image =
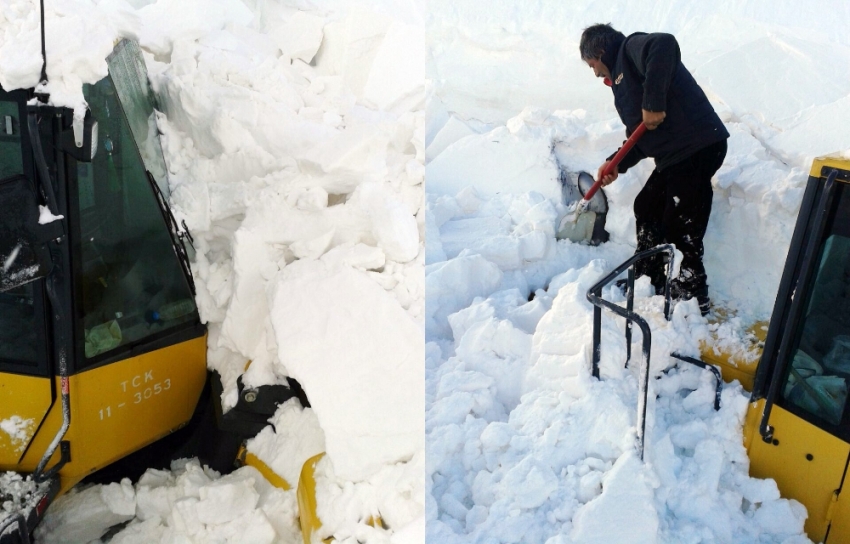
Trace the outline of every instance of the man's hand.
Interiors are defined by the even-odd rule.
[[[652,112],[644,109],[642,110],[643,116],[643,121],[645,125],[648,130],[653,130],[657,128],[663,121],[666,116],[666,112]]]
[[[602,178],[602,173],[605,168],[609,165],[610,161],[607,161],[601,165],[598,170],[596,179],[598,180],[601,178],[603,187],[609,185],[618,178],[618,172],[616,168],[609,174]]]

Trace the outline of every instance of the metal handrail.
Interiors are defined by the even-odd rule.
[[[633,311],[634,303],[634,287],[635,275],[633,265],[637,262],[660,253],[666,253],[671,263],[674,255],[675,247],[671,244],[665,244],[636,254],[618,266],[614,270],[591,287],[587,293],[587,300],[594,305],[594,338],[593,367],[592,372],[594,377],[599,378],[599,369],[601,334],[601,320],[602,308],[606,308],[627,320],[626,328],[627,350],[627,367],[631,356],[631,322],[636,321],[643,331],[646,327],[645,342],[648,335],[648,326],[644,320]],[[602,289],[611,283],[628,268],[627,293],[627,305],[625,309],[620,306],[601,298],[602,294]],[[670,283],[672,279],[672,266],[669,265],[664,290],[665,301],[664,312],[665,318],[670,321],[671,302]]]
[[[684,356],[674,352],[670,356],[679,360],[699,367],[709,371],[712,373],[715,379],[715,389],[714,410],[719,411],[721,404],[722,380],[722,376],[718,368],[695,358]]]
[[[601,310],[605,308],[626,319],[627,357],[626,365],[630,356],[631,332],[631,322],[634,321],[640,327],[642,334],[643,361],[639,371],[638,413],[637,432],[637,448],[640,459],[643,460],[650,356],[651,334],[648,323],[639,315],[633,311],[634,284],[635,279],[633,265],[637,262],[660,253],[666,253],[671,264],[674,256],[674,245],[666,244],[635,254],[590,288],[587,293],[587,299],[594,306],[592,374],[599,379],[599,364],[601,353]],[[629,269],[627,295],[627,309],[602,299],[602,289],[611,283],[627,269]],[[665,286],[665,318],[670,320],[670,284],[673,266],[668,266]]]
[[[639,457],[643,461],[651,343],[651,333],[648,323],[641,316],[634,312],[634,290],[635,274],[633,265],[639,261],[661,253],[667,253],[669,264],[664,289],[665,304],[664,315],[667,320],[671,320],[671,301],[670,284],[672,276],[675,247],[671,244],[665,244],[636,254],[621,264],[591,287],[587,293],[587,299],[594,306],[593,335],[592,375],[599,380],[599,364],[601,356],[601,317],[603,307],[626,319],[625,337],[627,354],[625,366],[627,367],[631,358],[632,322],[636,322],[642,333],[642,344],[643,360],[639,370],[638,412],[637,431],[637,446]],[[602,290],[624,272],[628,270],[626,308],[602,299]],[[671,355],[679,360],[698,366],[712,372],[716,380],[714,408],[719,411],[722,380],[719,371],[714,367],[696,359],[675,354]]]

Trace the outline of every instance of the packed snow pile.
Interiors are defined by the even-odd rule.
[[[781,498],[774,481],[750,478],[741,429],[749,397],[737,382],[723,386],[720,411],[713,410],[714,383],[708,371],[677,366],[670,352],[698,356],[700,340],[719,334],[725,347],[747,351],[746,326],[769,317],[813,156],[850,152],[843,127],[848,124],[850,42],[840,22],[850,15],[844,2],[823,0],[804,13],[790,4],[724,1],[707,4],[670,0],[654,4],[534,1],[521,3],[493,2],[483,11],[477,2],[436,0],[428,5],[428,122],[426,128],[426,468],[428,540],[433,542],[624,543],[724,542],[803,543],[806,509],[798,502]],[[554,233],[566,210],[560,200],[559,169],[593,172],[626,139],[610,93],[579,58],[578,42],[583,27],[606,21],[625,33],[663,31],[677,36],[684,59],[731,133],[726,161],[715,177],[713,209],[704,246],[712,302],[730,309],[734,317],[720,328],[702,318],[694,301],[676,304],[670,322],[663,318],[663,303],[644,277],[636,286],[636,311],[648,319],[652,332],[651,371],[644,463],[635,454],[640,332],[635,332],[628,369],[622,319],[603,316],[601,380],[591,378],[592,308],[585,298],[588,288],[634,252],[633,200],[654,165],[645,160],[607,188],[609,242],[596,248],[554,239]],[[623,294],[610,287],[602,298],[623,304]],[[808,74],[835,72],[823,85]]]
[[[34,419],[24,419],[17,415],[4,420],[0,420],[0,430],[8,435],[11,446],[18,452],[22,452],[28,442],[29,439],[33,434],[35,423]]]
[[[50,510],[50,514],[39,527],[37,535],[40,542],[95,542],[108,533],[110,543],[161,542],[251,542],[255,543],[294,542],[300,538],[295,493],[274,487],[253,467],[243,467],[225,476],[201,467],[196,460],[183,460],[173,464],[170,471],[149,469],[134,486],[127,478],[120,483],[92,486],[82,490],[74,490],[57,500]]]
[[[236,403],[236,379],[241,373],[247,387],[280,382],[289,375],[303,384],[325,435],[328,452],[341,477],[360,481],[376,473],[384,463],[407,460],[422,447],[421,408],[414,393],[421,385],[422,338],[416,331],[422,318],[423,294],[419,211],[423,202],[424,117],[422,77],[393,67],[422,65],[422,41],[416,41],[417,28],[373,12],[354,10],[335,17],[318,11],[306,14],[283,6],[266,5],[234,23],[223,13],[219,26],[196,39],[193,34],[172,38],[170,49],[151,57],[152,80],[166,114],[160,119],[175,209],[193,232],[198,253],[195,266],[200,310],[210,329],[210,365],[223,376],[226,408]],[[274,38],[306,16],[318,30],[278,44]],[[160,9],[157,3],[139,11]],[[396,418],[380,418],[392,410]]]
[[[502,542],[557,543],[586,542],[809,542],[801,533],[807,512],[799,503],[781,498],[774,482],[747,477],[748,458],[741,439],[741,427],[749,400],[738,384],[724,387],[720,411],[714,412],[715,383],[710,373],[694,368],[672,369],[662,375],[658,370],[671,367],[670,352],[697,353],[696,339],[708,328],[694,301],[677,305],[670,323],[663,319],[661,297],[651,296],[647,278],[637,284],[637,313],[649,317],[653,335],[651,358],[657,379],[652,381],[649,398],[645,465],[636,460],[635,446],[638,355],[633,356],[632,369],[623,369],[626,353],[621,323],[610,318],[603,319],[601,381],[591,378],[589,340],[593,326],[584,293],[608,270],[629,255],[628,246],[609,244],[590,255],[593,249],[566,243],[550,257],[566,272],[555,275],[545,290],[539,287],[529,302],[527,290],[504,284],[505,275],[484,294],[474,282],[455,284],[454,296],[442,295],[463,308],[436,322],[427,347],[426,420],[428,467],[428,540],[451,543],[472,541],[499,534]],[[428,265],[428,280],[455,265],[465,257]],[[602,294],[606,299],[623,303],[623,296],[612,287]],[[447,326],[451,333],[441,336],[438,326]],[[640,354],[640,342],[633,343],[632,353]]]
[[[238,376],[248,388],[297,378],[313,406],[301,416],[278,414],[275,420],[298,423],[305,436],[279,428],[292,444],[282,447],[272,431],[256,438],[250,446],[271,466],[280,466],[295,485],[299,473],[291,465],[325,450],[323,519],[334,520],[333,529],[342,540],[369,516],[379,514],[393,522],[378,542],[424,515],[424,495],[421,466],[424,449],[423,353],[424,291],[424,6],[420,3],[377,2],[369,6],[342,0],[310,3],[221,0],[102,2],[75,0],[71,2],[45,2],[48,90],[53,104],[83,110],[82,83],[94,83],[107,74],[105,59],[118,37],[137,38],[144,52],[152,85],[162,111],[157,120],[168,166],[172,208],[193,234],[197,254],[193,265],[200,313],[209,330],[209,365],[223,376],[225,409],[236,404]],[[41,66],[38,1],[15,0],[0,7],[0,84],[5,90],[37,85]],[[358,500],[372,494],[392,497],[402,505],[379,501],[381,512]],[[344,514],[334,507],[338,487],[346,488]],[[128,528],[139,532],[150,520],[141,515]]]

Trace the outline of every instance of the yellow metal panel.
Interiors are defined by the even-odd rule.
[[[754,403],[750,403],[745,419],[743,429],[743,446],[749,451],[752,440],[762,440],[758,432],[758,428],[762,417],[765,400],[762,399]]]
[[[71,460],[60,472],[62,493],[87,475],[151,443],[186,424],[192,416],[206,378],[206,336],[198,338],[77,374],[70,377],[71,413],[71,426],[65,437],[71,444]],[[57,400],[17,471],[32,472],[62,423],[61,405]],[[58,449],[49,466],[59,460]]]
[[[299,508],[299,518],[304,544],[311,544],[313,535],[321,528],[322,524],[317,513],[317,507],[315,473],[316,465],[326,453],[321,453],[307,460],[302,467],[297,490],[297,497]],[[261,460],[243,447],[237,455],[243,463],[257,468],[268,481],[277,487],[287,490],[292,489],[287,481],[276,473]],[[388,528],[380,515],[374,515],[364,520],[367,525],[378,528]],[[328,543],[334,540],[333,537],[326,537],[323,542]]]
[[[241,460],[244,465],[248,465],[257,469],[263,476],[267,480],[273,485],[284,490],[289,490],[293,488],[288,481],[279,475],[264,462],[254,454],[249,452],[242,445],[236,457]]]
[[[299,508],[299,516],[303,540],[304,544],[312,544],[312,535],[320,529],[322,525],[317,513],[315,472],[316,464],[326,453],[321,453],[309,459],[304,464],[299,479],[297,491],[297,497]]]
[[[822,542],[828,527],[827,515],[834,491],[839,488],[850,453],[850,445],[778,406],[773,406],[769,423],[774,427],[774,443],[765,443],[757,432],[749,444],[750,476],[775,479],[783,497],[796,499],[805,505],[808,511],[805,529],[809,537],[816,542]],[[807,455],[813,457],[809,461]]]
[[[816,177],[821,177],[821,172],[823,167],[829,167],[847,171],[850,171],[850,159],[839,157],[832,157],[826,156],[824,157],[819,157],[814,160],[810,171],[810,175]]]
[[[849,475],[845,475],[844,485],[835,508],[826,544],[841,544],[850,542],[850,480]]]
[[[767,322],[762,321],[754,324],[747,329],[747,336],[750,340],[750,346],[746,349],[727,347],[717,338],[717,333],[713,331],[711,339],[700,343],[701,359],[705,362],[719,367],[723,378],[727,383],[737,379],[742,385],[746,391],[752,391],[755,375],[762,352],[764,341],[768,330]],[[725,312],[721,311],[715,311],[715,319],[711,324],[722,325],[728,318]]]
[[[0,373],[0,421],[10,421],[15,417],[20,418],[13,421],[17,430],[15,437],[0,429],[0,471],[14,470],[26,448],[44,417],[50,407],[51,401],[50,379],[45,377],[35,377],[4,373]]]

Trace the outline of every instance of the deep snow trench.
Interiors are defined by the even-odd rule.
[[[426,132],[426,439],[427,535],[432,542],[612,543],[809,542],[802,529],[807,513],[800,503],[780,498],[775,482],[750,478],[741,430],[749,396],[736,381],[724,386],[720,412],[713,411],[714,383],[706,371],[676,366],[670,352],[698,357],[700,340],[715,334],[728,346],[746,350],[745,327],[769,317],[812,158],[831,153],[850,154],[840,123],[850,121],[846,102],[850,92],[850,42],[839,26],[785,5],[727,1],[709,5],[673,0],[648,5],[587,2],[494,2],[483,12],[476,3],[439,1],[429,3],[428,110]],[[684,64],[692,71],[731,133],[726,161],[713,180],[714,196],[705,260],[713,303],[733,316],[722,328],[701,317],[694,302],[676,304],[671,321],[663,319],[663,303],[645,279],[637,284],[636,311],[650,321],[652,344],[645,464],[634,454],[640,333],[633,334],[632,364],[627,370],[623,322],[609,314],[603,316],[601,381],[590,377],[592,310],[585,297],[588,288],[634,252],[633,200],[654,165],[646,159],[605,190],[611,206],[607,226],[612,241],[596,248],[555,240],[554,233],[565,210],[560,201],[559,166],[593,172],[625,139],[610,93],[579,59],[577,42],[584,26],[609,21],[622,32],[670,32],[679,39]],[[836,77],[821,87],[805,75],[836,67]],[[844,3],[823,0],[815,11],[849,15]],[[622,303],[623,295],[609,287],[603,298]]]

